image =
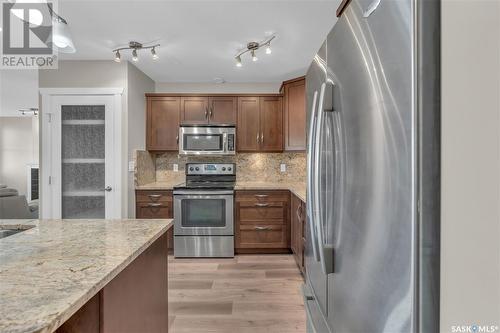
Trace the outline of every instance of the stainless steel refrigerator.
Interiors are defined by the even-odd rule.
[[[439,232],[440,80],[440,6],[438,0],[352,0],[345,9],[314,58],[306,77],[308,124],[308,157],[307,230],[305,259],[306,277],[304,295],[308,332],[325,333],[416,332],[439,332]]]

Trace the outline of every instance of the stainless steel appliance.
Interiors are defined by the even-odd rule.
[[[186,168],[186,183],[175,187],[173,192],[174,200],[174,257],[234,257],[234,187],[236,175],[235,164],[229,163],[187,163]]]
[[[235,125],[220,125],[205,124],[201,125],[181,125],[179,129],[179,155],[235,155],[236,139]]]
[[[304,291],[308,333],[439,332],[439,62],[439,1],[389,0],[353,0],[344,11],[313,60],[306,77],[308,124],[308,172],[307,215],[308,225],[305,258],[306,281]]]

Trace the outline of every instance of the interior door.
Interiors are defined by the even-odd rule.
[[[260,97],[260,132],[261,130],[260,139],[260,151],[283,151],[283,122],[282,99],[281,97]]]
[[[237,97],[215,96],[217,97],[209,97],[209,122],[213,124],[229,124],[233,125],[236,124],[237,108]]]
[[[115,129],[114,96],[53,96],[51,102],[51,124],[52,172],[51,181],[52,217],[68,219],[93,218],[112,218],[119,217],[119,205],[120,197],[118,189],[119,183],[115,176],[115,168],[119,168],[119,162],[115,158],[114,135]]]
[[[259,151],[260,135],[260,114],[259,97],[250,96],[248,97],[238,97],[237,138],[237,151]]]
[[[180,121],[180,97],[148,97],[147,116],[147,150],[170,151],[178,151],[178,132]]]
[[[208,97],[200,97],[190,96],[188,97],[181,97],[181,123],[186,124],[205,124],[209,122],[209,110]]]

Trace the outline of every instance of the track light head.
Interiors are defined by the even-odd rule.
[[[236,67],[242,67],[241,57],[239,56],[237,56],[236,59]]]
[[[133,49],[132,54],[132,60],[135,62],[139,61],[138,60],[137,50],[135,49]]]
[[[265,51],[266,54],[271,54],[272,52],[270,45],[271,44],[268,44]]]
[[[153,60],[157,60],[159,57],[157,53],[156,52],[155,48],[154,46],[151,50]]]
[[[121,62],[121,55],[119,51],[117,50],[115,53],[115,57],[114,61],[118,63]]]
[[[251,51],[252,61],[255,62],[259,59],[258,58],[255,53],[255,50],[253,50]]]

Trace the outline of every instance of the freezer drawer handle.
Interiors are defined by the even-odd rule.
[[[312,320],[312,315],[311,310],[308,303],[315,300],[314,296],[310,295],[307,291],[307,288],[305,284],[303,284],[302,287],[302,292],[304,301],[304,305],[306,312],[307,318],[310,318],[311,326],[311,327],[313,331],[312,333],[319,333],[314,325],[314,320]]]

